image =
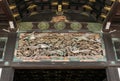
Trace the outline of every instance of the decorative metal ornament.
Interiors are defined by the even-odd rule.
[[[65,22],[58,22],[54,24],[54,27],[58,30],[63,30],[66,26]]]
[[[102,24],[96,23],[88,23],[87,27],[89,31],[96,32],[97,31],[101,31],[102,27]]]
[[[80,30],[82,27],[82,25],[78,22],[72,22],[70,26],[73,30]]]
[[[22,31],[31,30],[33,26],[32,22],[21,22],[23,23],[19,23],[18,26],[21,32]]]
[[[41,22],[38,24],[38,28],[41,30],[47,30],[49,27],[50,26],[48,22]]]

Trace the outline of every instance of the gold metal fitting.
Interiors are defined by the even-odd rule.
[[[102,18],[106,19],[107,16],[105,16],[107,15],[102,13],[100,16]]]
[[[117,0],[111,0],[109,1],[115,2]]]
[[[93,10],[91,6],[87,5],[85,5],[82,7],[88,10]]]
[[[58,5],[58,12],[61,12],[62,10],[62,5]]]
[[[104,9],[108,11],[112,10],[111,9],[111,7],[109,6],[105,6]]]
[[[96,0],[89,0],[89,2],[96,2]]]
[[[65,6],[69,5],[69,2],[62,2],[62,5],[66,5]]]
[[[58,5],[58,2],[54,1],[56,2],[52,2],[51,5],[56,6]]]

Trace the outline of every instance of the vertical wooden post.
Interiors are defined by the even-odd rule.
[[[120,81],[118,74],[118,71],[116,67],[108,67],[106,71],[107,73],[107,81]]]
[[[14,73],[14,69],[13,68],[5,67],[6,68],[2,68],[2,73],[0,81],[13,81]]]

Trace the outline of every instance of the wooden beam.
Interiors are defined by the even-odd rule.
[[[18,69],[20,68],[24,69],[22,68],[31,69],[29,68],[35,69],[39,68],[40,69],[44,69],[42,68],[47,69],[76,69],[87,68],[85,69],[94,68],[99,68],[97,69],[104,68],[105,68],[109,65],[105,62],[12,62],[11,65],[11,67]]]
[[[1,6],[7,17],[9,21],[13,21],[14,22],[14,26],[17,27],[16,21],[14,17],[13,18],[13,14],[9,8],[9,4],[8,4],[7,0],[1,0],[0,3]]]
[[[113,17],[117,11],[117,9],[116,9],[119,3],[117,0],[116,0],[111,7],[111,9],[107,16],[108,17],[104,20],[103,25],[103,31],[106,32],[106,28],[105,30],[107,22],[111,22],[111,21]],[[107,32],[109,32],[108,30]]]

